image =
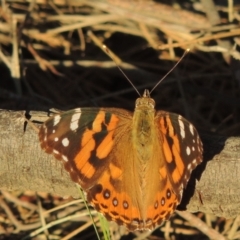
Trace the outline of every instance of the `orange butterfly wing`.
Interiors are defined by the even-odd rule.
[[[142,150],[136,143],[138,135],[133,132],[133,114],[125,110],[112,108],[107,109],[89,108],[75,109],[55,116],[46,121],[40,129],[39,136],[42,148],[49,153],[53,153],[56,158],[63,160],[65,168],[70,174],[72,179],[79,184],[87,194],[88,201],[92,204],[109,219],[125,225],[131,230],[151,229],[169,218],[181,200],[183,188],[189,179],[192,170],[202,161],[202,149],[201,142],[193,125],[179,115],[159,111],[154,115],[154,120],[150,126],[152,130],[151,139],[147,143],[149,152]],[[149,139],[144,137],[144,142]]]

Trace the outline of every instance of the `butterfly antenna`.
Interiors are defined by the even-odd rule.
[[[118,62],[117,64],[117,62],[113,56],[112,56],[113,54],[107,47],[106,45],[102,45],[103,48],[107,55],[113,60],[117,67],[124,76],[132,86],[141,98],[141,95],[130,79],[129,79],[122,69],[120,67]],[[121,61],[122,60],[118,61],[121,62]]]
[[[176,63],[167,73],[167,74],[164,75],[152,89],[150,92],[150,95],[156,87],[171,73],[181,61],[186,55],[190,50],[191,49],[186,49],[186,50],[182,56],[181,57]]]

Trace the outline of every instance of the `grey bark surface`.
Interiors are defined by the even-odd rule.
[[[25,111],[12,111],[0,110],[0,189],[11,191],[17,190],[22,191],[28,190],[48,192],[63,196],[73,196],[75,199],[80,197],[75,185],[63,167],[61,161],[57,161],[52,155],[47,154],[41,150],[37,133],[30,125],[25,122]],[[240,137],[220,137],[213,134],[205,135],[200,133],[204,146],[204,161],[193,173],[188,185],[184,192],[183,199],[179,207],[180,210],[186,209],[191,212],[195,212],[200,211],[206,213],[211,213],[215,215],[230,218],[239,215],[240,209]],[[39,112],[30,112],[31,120],[43,121],[47,119],[47,113]]]

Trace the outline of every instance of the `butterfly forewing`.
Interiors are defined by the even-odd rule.
[[[121,129],[121,125],[125,125],[125,121],[131,120],[131,113],[127,111],[122,110],[120,115],[114,114],[114,109],[110,109],[108,111],[98,108],[84,108],[82,109],[78,108],[54,116],[47,120],[41,127],[39,133],[39,138],[41,143],[41,147],[48,153],[52,153],[57,159],[62,160],[67,171],[69,171],[71,177],[74,181],[79,183],[82,187],[85,190],[93,186],[107,167],[109,163],[106,157],[112,150],[114,140],[113,138],[113,134],[117,127]],[[119,123],[120,118],[126,120]]]
[[[162,146],[166,161],[166,167],[168,170],[168,176],[176,192],[177,193],[181,193],[182,190],[186,185],[190,177],[192,170],[196,168],[197,165],[201,163],[202,159],[202,151],[203,153],[202,143],[195,127],[188,121],[180,115],[166,112],[162,111],[157,111],[157,121],[159,124],[159,129],[162,134],[163,138]]]

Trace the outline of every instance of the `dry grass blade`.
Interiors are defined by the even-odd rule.
[[[190,213],[185,211],[184,212],[178,211],[177,210],[178,215],[179,215],[189,222],[190,224],[198,229],[205,234],[211,239],[218,240],[226,240],[227,238],[220,234],[212,228],[211,228],[208,226],[202,221],[197,217]]]

